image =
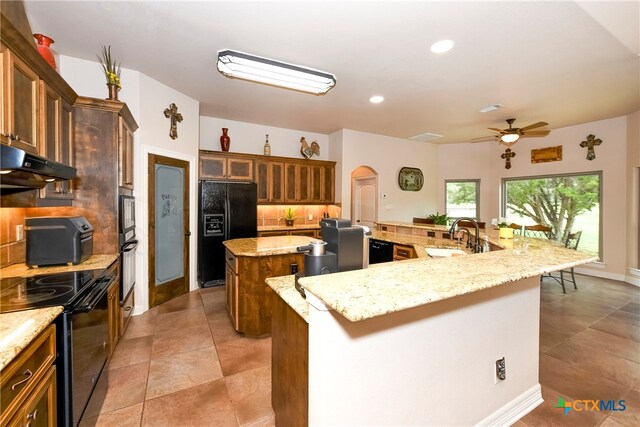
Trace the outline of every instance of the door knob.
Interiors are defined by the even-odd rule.
[[[190,237],[191,236],[191,232],[189,231],[188,230],[185,234],[186,237]]]

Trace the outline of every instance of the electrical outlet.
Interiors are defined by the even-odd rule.
[[[24,236],[24,225],[20,224],[18,225],[16,225],[16,241],[18,241],[23,240]]]
[[[501,357],[503,358],[496,360],[495,365],[495,378],[494,383],[497,383],[499,379],[499,381],[504,381],[506,378],[506,362],[505,357]]]
[[[298,264],[296,263],[291,263],[290,267],[291,269],[291,274],[296,274],[298,271]]]
[[[392,209],[393,207],[393,205],[389,203],[385,205],[385,209]]]
[[[311,213],[308,214],[308,219],[311,220],[313,220],[313,214]]]

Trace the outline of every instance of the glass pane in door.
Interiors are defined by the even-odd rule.
[[[159,286],[181,277],[184,275],[183,253],[184,235],[183,212],[184,189],[183,187],[185,169],[156,163],[155,168],[155,247],[155,270],[156,274],[155,285]]]

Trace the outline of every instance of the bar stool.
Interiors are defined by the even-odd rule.
[[[514,223],[512,223],[508,225],[508,227],[514,229],[514,235],[522,235],[522,226],[518,224]]]
[[[525,226],[524,229],[524,236],[529,237],[547,239],[551,239],[552,235],[552,228],[543,225],[535,224],[537,225]]]
[[[577,286],[573,266],[569,270],[560,270],[559,272],[560,276],[558,277],[551,274],[549,276],[554,279],[560,283],[563,289],[563,293],[567,294],[566,293],[565,284],[565,280],[568,282],[573,283],[574,289],[578,289]],[[573,233],[568,233],[565,239],[564,244],[565,248],[575,250],[577,250],[578,245],[581,237],[582,231],[578,231]],[[564,279],[564,274],[570,274],[571,278]]]

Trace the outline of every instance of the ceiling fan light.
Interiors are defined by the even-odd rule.
[[[505,134],[500,137],[501,141],[505,142],[506,143],[512,143],[516,142],[519,138],[520,136],[516,133],[508,133],[506,134]]]
[[[240,79],[320,95],[327,93],[336,83],[335,76],[328,73],[296,65],[231,50],[220,50],[217,57],[217,70],[226,77]]]

